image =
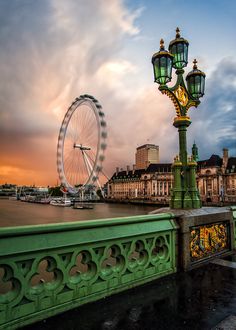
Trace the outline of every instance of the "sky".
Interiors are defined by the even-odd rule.
[[[192,62],[195,57],[198,61],[198,68],[206,73],[206,91],[198,108],[191,108],[188,112],[192,122],[188,130],[188,151],[190,155],[194,140],[198,146],[200,159],[207,159],[213,154],[222,155],[222,148],[228,148],[230,156],[236,156],[236,45],[235,41],[236,19],[236,2],[232,0],[145,0],[0,0],[0,183],[9,183],[46,186],[59,184],[56,161],[57,140],[62,121],[69,106],[75,98],[85,93],[93,95],[102,105],[107,124],[108,137],[104,172],[108,177],[112,175],[116,167],[123,168],[134,163],[135,151],[138,146],[147,143],[157,144],[160,148],[160,162],[172,162],[173,158],[178,152],[178,132],[172,125],[175,112],[172,102],[158,91],[158,85],[154,83],[151,59],[153,53],[159,50],[159,41],[163,37],[167,49],[170,41],[175,38],[175,28],[179,26],[182,36],[189,41],[189,65],[184,69],[186,73],[192,70]]]

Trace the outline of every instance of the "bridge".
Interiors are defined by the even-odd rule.
[[[189,270],[220,256],[226,256],[234,251],[236,238],[235,228],[236,214],[236,207],[213,209],[209,208],[197,210],[184,214],[183,210],[176,213],[171,212],[141,216],[54,224],[3,228],[0,229],[0,329],[15,329],[73,309],[86,303],[93,302],[117,293],[175,273],[180,269]],[[203,235],[207,233],[207,240],[203,243]]]

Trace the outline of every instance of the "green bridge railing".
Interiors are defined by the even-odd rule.
[[[233,224],[234,236],[233,234],[234,240],[234,249],[236,249],[236,206],[231,206],[231,209],[233,217]]]
[[[112,294],[147,282],[165,275],[176,272],[176,237],[177,227],[173,214],[160,214],[111,219],[85,221],[69,223],[5,228],[0,228],[0,329],[14,329],[37,321],[86,303],[97,300]]]

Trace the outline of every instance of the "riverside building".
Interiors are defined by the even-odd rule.
[[[146,144],[139,147],[137,147],[135,157],[135,163],[136,169],[147,169],[150,164],[158,164],[159,162],[159,146],[152,144]]]
[[[200,161],[198,163],[197,177],[197,181],[198,187],[202,201],[211,202],[236,202],[236,157],[229,157],[228,149],[223,149],[223,157],[218,156],[213,154],[209,159]]]
[[[117,168],[116,171],[108,182],[108,198],[116,200],[148,200],[153,202],[168,203],[170,198],[171,190],[173,184],[172,167],[172,163],[159,163],[159,146],[158,149],[158,158],[146,158],[148,154],[146,147],[148,144],[137,148],[135,160],[137,160],[131,171],[129,165],[125,170]],[[223,157],[213,154],[209,159],[198,161],[198,152],[195,143],[192,149],[193,158],[197,161],[197,183],[202,202],[213,202],[211,203],[227,202],[231,203],[236,202],[236,157],[229,157],[228,149],[223,149]],[[145,168],[142,164],[146,164]]]

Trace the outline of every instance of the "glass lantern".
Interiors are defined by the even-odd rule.
[[[203,97],[205,89],[205,73],[198,69],[197,67],[197,63],[196,59],[192,62],[194,63],[193,68],[193,70],[187,74],[186,78],[188,91],[193,98],[197,99],[201,97]]]
[[[189,44],[187,40],[181,37],[180,36],[180,31],[178,27],[176,30],[176,38],[170,42],[169,47],[169,52],[174,55],[173,63],[173,67],[176,69],[182,69],[187,66],[188,62],[188,46]]]
[[[160,85],[164,85],[172,80],[172,71],[173,55],[164,49],[164,43],[163,39],[161,39],[160,44],[160,51],[154,54],[152,58],[152,61],[154,73],[154,81],[160,84]]]

